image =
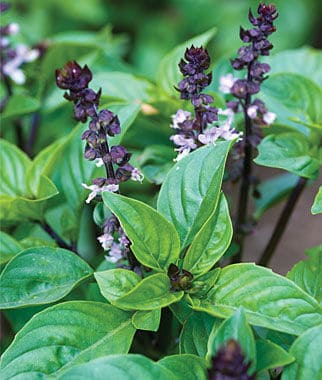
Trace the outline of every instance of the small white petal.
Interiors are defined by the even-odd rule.
[[[19,29],[19,25],[16,23],[11,23],[9,26],[9,34],[14,35],[18,33],[20,28]]]
[[[24,54],[24,62],[31,62],[37,59],[38,58],[40,53],[39,52],[37,49],[33,49],[28,51]]]
[[[104,165],[104,162],[102,158],[97,158],[95,161],[95,165],[98,167],[100,167]]]
[[[234,78],[232,74],[230,73],[226,75],[220,77],[219,82],[219,89],[222,93],[227,94],[229,94],[232,87],[237,78]]]
[[[247,115],[252,119],[255,119],[257,117],[257,113],[258,107],[255,105],[251,105],[253,106],[248,107],[247,111]]]
[[[277,116],[275,113],[271,112],[268,112],[263,115],[263,121],[267,124],[272,124],[275,120]]]
[[[21,69],[17,69],[13,71],[12,71],[9,75],[13,81],[17,84],[24,84],[25,82],[25,76]]]
[[[170,126],[175,129],[179,129],[180,128],[178,124],[181,123],[182,123],[186,120],[190,118],[191,114],[190,112],[179,109],[174,116],[173,114],[172,117],[172,123]]]

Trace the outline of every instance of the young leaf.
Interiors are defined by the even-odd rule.
[[[13,117],[17,117],[31,113],[37,111],[40,106],[40,102],[36,99],[31,97],[24,94],[18,94],[10,96],[10,97],[4,111],[2,115],[2,120]]]
[[[241,306],[243,307],[247,317],[247,321],[252,324],[284,332],[295,335],[299,335],[307,329],[322,323],[322,315],[321,310],[317,301],[306,293],[291,281],[279,275],[274,273],[270,270],[250,263],[231,265],[223,268],[215,285],[213,291],[209,292],[206,300],[193,300],[193,307],[198,310],[205,311],[215,316],[226,318],[230,316]]]
[[[222,321],[219,319],[209,315],[209,314],[198,312],[194,312],[185,322],[181,331],[179,345],[180,354],[193,354],[201,357],[205,357],[207,352],[207,347],[209,336],[213,326],[218,326]]]
[[[322,245],[308,250],[309,255],[309,259],[299,262],[288,272],[287,277],[295,283],[306,292],[314,298],[321,304],[322,302],[322,279],[321,275],[322,261]]]
[[[157,209],[169,220],[173,223],[180,236],[181,246],[182,249],[190,243],[216,208],[219,200],[222,179],[227,155],[232,142],[222,141],[212,145],[206,146],[197,150],[181,160],[171,169],[162,186],[159,195]]]
[[[261,91],[261,97],[269,110],[277,114],[277,119],[275,123],[290,126],[296,129],[298,124],[300,126],[305,126],[322,131],[322,89],[308,78],[301,75],[286,72],[282,73],[270,75],[269,79],[263,83]]]
[[[268,340],[260,339],[256,341],[257,365],[257,372],[264,370],[271,369],[279,367],[284,366],[293,362],[295,358],[286,351],[276,344],[273,343]]]
[[[318,326],[308,330],[296,339],[291,348],[289,353],[295,357],[295,362],[284,368],[282,376],[282,380],[297,380],[320,379],[322,371],[322,353],[321,349],[322,345],[322,326]]]
[[[94,273],[95,278],[102,294],[108,301],[112,303],[116,300],[129,292],[141,281],[141,277],[133,271],[122,269],[112,269],[110,270],[102,271]]]
[[[318,192],[315,197],[314,202],[311,208],[311,213],[314,215],[321,213],[322,213],[322,186],[320,186]]]
[[[103,94],[107,94],[109,98],[120,99],[129,103],[138,102],[150,102],[155,100],[157,96],[157,90],[156,86],[146,79],[135,76],[129,73],[114,71],[110,72],[96,73],[91,83],[92,88],[102,88]]]
[[[264,213],[279,202],[289,194],[295,186],[299,178],[299,177],[291,173],[283,173],[283,174],[273,177],[259,184],[257,188],[260,194],[260,198],[255,198],[255,211],[253,217],[258,221]]]
[[[118,307],[127,310],[150,310],[162,308],[180,300],[183,297],[184,291],[172,292],[170,290],[170,281],[167,275],[159,273],[150,276],[144,279],[140,282],[130,291],[124,295],[114,300],[113,304]]]
[[[222,192],[219,199],[218,204],[216,209],[205,223],[194,239],[183,260],[183,268],[189,271],[195,276],[201,275],[211,269],[224,254],[230,243],[232,236],[232,225],[227,202]]]
[[[0,231],[0,264],[3,264],[7,262],[18,253],[23,249],[22,245],[16,240],[9,235],[4,232]]]
[[[169,370],[148,358],[141,355],[130,354],[128,355],[115,355],[105,356],[99,359],[91,360],[87,363],[72,367],[68,370],[63,372],[58,378],[58,380],[87,380],[91,379],[96,380],[105,380],[109,379],[122,380],[154,380],[158,379],[163,380],[179,380],[179,378],[172,374]]]
[[[216,32],[216,28],[213,28],[208,31],[187,41],[182,44],[178,46],[165,56],[160,63],[158,70],[157,79],[157,83],[165,92],[171,96],[176,96],[177,94],[174,88],[180,80],[181,76],[178,67],[178,63],[183,56],[186,49],[191,47],[191,45],[198,47],[202,45],[205,47],[209,41],[213,38]]]
[[[176,262],[178,258],[180,249],[179,237],[172,224],[154,209],[139,201],[112,193],[105,192],[103,195],[103,200],[105,204],[118,218],[127,235],[132,243],[131,248],[136,257],[142,264],[157,270],[167,271],[170,264]]]
[[[41,247],[37,248],[31,248],[23,251],[9,262],[1,274],[0,279],[1,284],[0,295],[0,309],[16,308],[51,303],[57,301],[65,296],[76,286],[82,281],[92,275],[92,269],[80,258],[74,253],[64,249],[48,247]]]
[[[194,355],[183,354],[179,355],[166,356],[157,363],[161,366],[170,370],[176,379],[194,380],[206,380],[207,376],[207,372],[206,361],[203,359]],[[164,379],[168,380],[168,378]]]
[[[160,185],[164,180],[168,172],[173,166],[173,160],[175,157],[175,153],[172,147],[163,145],[152,145],[146,147],[142,153],[137,157],[137,161],[146,178],[150,181]]]
[[[270,75],[278,73],[294,73],[302,75],[309,78],[321,87],[322,85],[322,51],[315,49],[305,46],[305,47],[289,50],[282,51],[278,53],[271,56],[267,57],[267,62],[271,67]]]
[[[39,176],[39,185],[37,193],[33,193],[28,189],[26,175],[31,162],[25,154],[12,144],[4,140],[0,140],[0,160],[2,164],[6,169],[1,171],[0,184],[0,219],[8,221],[23,220],[31,219],[34,220],[42,220],[46,206],[47,200],[55,196],[58,192],[54,184],[45,176]]]
[[[92,359],[113,354],[128,353],[135,330],[131,322],[131,314],[109,305],[97,302],[73,301],[58,304],[35,315],[19,332],[12,343],[2,356],[1,369],[1,380],[8,380],[19,376],[23,378],[41,378],[47,375],[55,375],[59,370],[76,364],[85,363]]]
[[[232,316],[222,323],[219,327],[215,324],[211,332],[208,343],[208,348],[207,357],[210,358],[215,355],[218,350],[230,339],[233,339],[237,341],[246,357],[246,362],[251,361],[252,363],[251,367],[254,371],[256,367],[256,350],[254,336],[251,328],[247,322],[245,314],[242,308],[239,308]]]
[[[318,158],[313,153],[305,136],[298,133],[291,132],[293,133],[285,133],[277,135],[269,135],[265,138],[262,141],[258,146],[259,154],[254,161],[260,165],[283,169],[302,177],[316,179],[318,175],[320,164]]]
[[[161,315],[161,309],[154,309],[156,310],[146,311],[136,311],[132,318],[132,322],[134,326],[136,329],[152,331],[157,331],[159,327]]]

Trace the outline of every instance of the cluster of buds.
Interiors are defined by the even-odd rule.
[[[180,109],[172,118],[172,122],[171,126],[177,133],[169,138],[174,142],[177,147],[178,154],[177,161],[181,159],[191,151],[203,145],[212,143],[221,137],[227,140],[235,139],[239,137],[239,133],[230,127],[234,118],[233,112],[229,110],[224,111],[211,106],[214,100],[212,96],[204,93],[203,90],[210,84],[212,77],[211,73],[206,74],[205,71],[210,67],[210,58],[208,52],[202,47],[197,47],[192,46],[186,49],[184,57],[179,64],[179,69],[185,78],[179,82],[177,90],[180,92],[181,99],[190,100],[194,109],[194,114]]]
[[[118,262],[127,256],[129,252],[130,242],[126,236],[117,218],[113,215],[105,220],[103,227],[103,234],[97,238],[105,251],[109,251],[109,256],[105,256],[106,260],[114,263]]]
[[[0,67],[1,77],[9,77],[13,81],[18,84],[25,84],[25,76],[23,72],[20,67],[25,63],[33,61],[39,57],[40,53],[39,49],[29,49],[26,45],[22,44],[17,44],[16,46],[12,46],[9,37],[15,35],[19,32],[19,25],[15,23],[11,23],[0,27],[0,40],[1,54]],[[4,2],[0,2],[0,14],[8,10],[10,5]]]
[[[260,3],[257,10],[259,16],[255,18],[250,9],[248,17],[254,28],[247,30],[240,28],[240,38],[246,45],[241,47],[238,51],[238,57],[230,61],[234,70],[238,70],[247,69],[247,79],[240,79],[234,78],[232,73],[220,78],[220,85],[219,89],[226,94],[231,94],[238,100],[228,102],[227,106],[237,113],[240,106],[246,111],[249,118],[257,125],[268,125],[274,122],[276,115],[268,111],[262,101],[256,99],[251,102],[251,96],[259,92],[261,83],[267,78],[266,74],[269,72],[270,68],[269,64],[258,62],[259,56],[267,56],[273,47],[268,38],[276,29],[273,23],[278,15],[275,5]]]
[[[83,123],[90,119],[88,129],[83,133],[82,138],[86,143],[84,155],[86,159],[92,161],[96,160],[97,166],[105,166],[107,178],[96,178],[90,186],[83,184],[85,188],[91,190],[87,203],[100,194],[105,191],[117,192],[119,189],[119,184],[130,179],[137,181],[143,181],[143,176],[138,169],[132,166],[129,162],[131,155],[124,147],[120,145],[109,147],[108,138],[120,133],[121,129],[120,122],[117,115],[106,108],[98,112],[98,108],[101,94],[101,89],[97,92],[87,86],[92,79],[92,74],[90,70],[86,65],[82,68],[76,61],[69,62],[61,69],[56,69],[56,82],[58,87],[65,90],[69,90],[69,92],[65,92],[64,97],[68,100],[74,102],[74,115],[75,119]]]
[[[233,380],[253,380],[256,378],[256,374],[249,375],[248,372],[252,362],[245,363],[245,357],[237,341],[233,339],[231,339],[226,342],[226,344],[220,348],[216,354],[212,359],[212,366],[208,373],[208,380],[226,380],[228,379]]]
[[[171,291],[178,291],[190,289],[192,285],[193,276],[189,271],[182,269],[180,270],[175,264],[171,263],[168,269],[167,273],[170,280],[171,287]]]

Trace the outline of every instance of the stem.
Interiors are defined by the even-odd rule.
[[[258,262],[258,264],[263,266],[267,266],[270,261],[281,238],[284,232],[297,202],[307,182],[307,178],[300,177],[296,185],[290,195],[287,201],[275,227],[272,235]]]
[[[243,254],[245,234],[244,227],[246,221],[249,196],[249,192],[251,179],[252,167],[252,158],[253,154],[252,147],[250,140],[252,133],[252,121],[247,113],[247,109],[251,102],[251,98],[248,94],[245,101],[245,104],[242,104],[244,112],[245,128],[245,137],[244,156],[242,176],[242,181],[239,194],[239,198],[237,215],[236,232],[236,241],[239,246],[239,250],[237,254],[233,258],[233,262],[240,262]]]
[[[32,154],[33,146],[35,142],[37,135],[38,130],[39,128],[40,120],[40,116],[39,112],[35,112],[32,118],[32,120],[31,127],[27,142],[26,143],[25,150],[27,154],[31,157],[32,157]]]
[[[38,222],[42,229],[56,242],[59,247],[73,251],[73,252],[77,253],[76,248],[76,247],[67,243],[54,231],[50,225],[46,223],[42,223]]]

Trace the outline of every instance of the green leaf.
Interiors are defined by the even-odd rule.
[[[269,79],[263,83],[261,91],[261,97],[270,111],[278,114],[275,123],[285,125],[297,128],[297,124],[320,130],[322,130],[322,88],[307,78],[301,75],[288,73],[279,73],[281,74],[270,75]]]
[[[179,355],[174,355],[165,357],[158,362],[159,365],[170,370],[177,379],[193,380],[207,380],[207,372],[206,361],[199,357],[193,355],[185,354],[181,354]]]
[[[157,90],[153,84],[144,78],[141,78],[129,73],[113,71],[114,72],[108,72],[96,73],[91,83],[91,87],[97,89],[102,88],[103,97],[118,99],[128,102],[150,102],[157,99]]]
[[[249,263],[231,265],[223,268],[215,285],[213,291],[209,292],[206,300],[193,300],[193,309],[204,311],[221,318],[225,318],[229,317],[241,306],[243,307],[247,317],[247,321],[252,324],[284,332],[295,335],[299,335],[308,328],[315,326],[322,322],[321,309],[317,301],[306,293],[291,281],[284,277],[274,273],[269,269],[265,268]]]
[[[302,75],[312,80],[322,88],[322,53],[320,50],[314,49],[310,47],[303,47],[299,49],[289,50],[282,51],[266,58],[265,59],[271,67],[270,75],[278,73],[294,73]]]
[[[212,28],[206,32],[189,40],[178,46],[165,56],[160,63],[158,70],[157,79],[157,83],[165,92],[171,96],[178,96],[177,92],[174,88],[178,83],[182,76],[179,71],[178,66],[180,59],[184,57],[185,50],[193,45],[196,47],[203,46],[205,47],[209,41],[213,38],[216,32],[216,28]]]
[[[94,358],[120,353],[128,353],[135,330],[131,322],[131,315],[110,305],[97,302],[73,301],[58,304],[35,315],[18,333],[13,342],[2,356],[1,375],[3,380],[11,379],[15,377],[27,378],[40,378],[44,375],[55,374],[61,369],[77,364],[85,363]]]
[[[0,279],[1,283],[0,296],[0,309],[14,308],[44,304],[55,302],[65,296],[77,285],[92,274],[92,270],[86,263],[72,252],[60,248],[41,247],[37,248],[31,248],[23,251],[9,262],[1,274]]]
[[[209,271],[224,254],[229,246],[232,236],[232,225],[229,213],[228,205],[225,197],[222,192],[219,199],[217,208],[215,210],[197,234],[185,256],[183,262],[183,268],[196,276],[200,275]]]
[[[173,223],[180,236],[181,246],[182,249],[190,243],[216,208],[219,200],[222,179],[227,155],[232,142],[223,141],[218,142],[214,145],[205,146],[193,152],[181,160],[171,169],[162,186],[159,195],[157,208],[167,219]]]
[[[161,184],[164,180],[168,172],[173,166],[173,160],[175,157],[175,153],[173,148],[168,146],[162,145],[152,145],[145,148],[143,152],[137,157],[137,161],[146,179],[157,184]]]
[[[143,264],[154,269],[166,271],[171,263],[175,263],[178,258],[180,249],[180,245],[178,236],[172,224],[168,222],[165,218],[154,209],[139,201],[128,198],[112,193],[105,192],[102,196],[105,204],[118,218],[122,226],[132,243],[131,248],[137,259]]]
[[[251,367],[254,371],[256,367],[256,349],[254,337],[253,333],[251,328],[247,322],[245,314],[242,308],[239,308],[232,316],[223,322],[219,327],[215,324],[211,332],[208,343],[208,349],[207,356],[209,359],[216,354],[216,353],[228,340],[232,339],[237,340],[243,352],[246,356],[246,362],[251,361],[252,363]]]
[[[291,280],[295,283],[307,293],[317,300],[321,305],[322,301],[322,279],[321,275],[322,261],[322,245],[321,245],[308,251],[310,257],[307,260],[298,262],[287,274],[287,278]]]
[[[170,292],[170,281],[167,275],[160,273],[150,276],[144,279],[128,292],[117,299],[113,300],[113,304],[118,307],[127,310],[152,310],[162,308],[180,300],[183,297],[184,291],[176,292]]]
[[[141,355],[129,354],[131,355],[112,355],[89,361],[89,362],[81,365],[75,366],[66,371],[57,379],[62,380],[87,380],[91,379],[96,380],[106,380],[108,375],[108,379],[123,380],[136,380],[140,379],[149,380],[179,380],[179,378],[174,375],[164,367]]]
[[[276,344],[273,343],[268,340],[260,339],[256,341],[257,365],[256,369],[258,372],[264,370],[280,367],[284,366],[293,362],[295,358],[286,351]]]
[[[141,281],[141,277],[133,271],[122,269],[110,269],[112,270],[101,271],[94,273],[95,278],[102,294],[108,301],[112,303],[119,298],[126,294],[134,288]]]
[[[253,217],[258,221],[264,213],[269,209],[278,203],[286,197],[292,190],[295,186],[299,178],[299,177],[291,173],[283,173],[260,183],[257,189],[260,193],[260,197],[255,199],[255,206],[256,208]]]
[[[136,311],[132,318],[132,322],[136,329],[151,331],[157,331],[159,327],[161,315],[161,309],[154,309],[156,310],[146,311]]]
[[[315,197],[314,202],[311,208],[311,213],[314,215],[321,213],[322,213],[322,186],[320,186],[317,195]]]
[[[58,192],[54,184],[45,176],[41,176],[36,180],[40,181],[37,193],[32,193],[28,188],[26,174],[31,164],[31,162],[25,154],[12,144],[4,140],[0,140],[0,160],[2,164],[6,169],[1,171],[0,184],[0,219],[8,221],[20,220],[24,221],[28,219],[37,220],[43,220],[43,216],[47,205],[47,200],[55,196]]]
[[[36,99],[31,97],[24,94],[17,94],[11,96],[8,101],[5,108],[4,112],[2,115],[2,121],[8,118],[13,117],[17,117],[28,114],[34,112],[38,110],[40,106],[40,102]]]
[[[318,175],[320,166],[319,161],[315,156],[309,145],[308,141],[304,135],[296,133],[285,133],[277,135],[270,135],[263,139],[258,148],[259,154],[254,161],[260,165],[283,169],[302,177],[316,179]]]
[[[322,326],[318,326],[308,330],[303,334],[297,338],[291,347],[290,352],[295,358],[295,362],[284,368],[282,376],[282,380],[295,380],[321,379],[322,367],[322,353],[321,349],[322,343]]]
[[[185,322],[181,331],[179,345],[179,349],[181,354],[185,353],[193,354],[201,357],[205,357],[207,352],[207,347],[209,336],[214,325],[218,327],[221,322],[221,320],[210,315],[205,313],[198,312],[194,312]]]
[[[0,264],[3,264],[7,262],[23,249],[22,245],[16,240],[9,235],[4,232],[0,231]]]

